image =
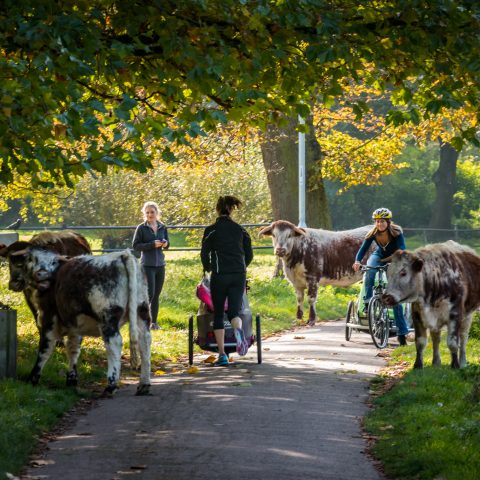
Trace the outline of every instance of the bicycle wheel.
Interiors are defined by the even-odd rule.
[[[388,342],[389,328],[388,308],[381,302],[380,297],[375,296],[370,299],[368,310],[368,317],[370,333],[375,346],[380,349],[385,348]]]
[[[352,322],[354,301],[350,301],[348,305],[346,316],[345,337],[346,341],[349,341],[351,337],[352,333],[352,328],[348,324]]]

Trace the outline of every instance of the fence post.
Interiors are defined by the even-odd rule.
[[[16,355],[17,351],[16,310],[12,309],[0,309],[0,379],[7,378],[16,378]]]

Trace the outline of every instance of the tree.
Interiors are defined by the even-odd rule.
[[[439,140],[440,146],[440,157],[439,166],[433,176],[433,181],[436,188],[436,194],[432,210],[432,214],[429,227],[436,229],[451,229],[453,224],[451,224],[453,212],[454,198],[457,188],[456,176],[458,153],[453,146],[446,142]],[[445,238],[449,238],[449,234],[443,235],[438,231],[434,238],[440,239]]]
[[[478,111],[480,76],[479,47],[480,5],[473,0],[381,0],[358,5],[346,0],[315,0],[291,1],[255,0],[165,1],[137,0],[131,2],[92,0],[4,0],[0,9],[0,87],[1,183],[10,184],[16,175],[27,174],[35,186],[71,185],[86,171],[106,172],[109,166],[145,171],[151,167],[151,151],[153,139],[163,139],[162,158],[172,160],[171,143],[185,143],[222,123],[243,119],[260,127],[285,119],[309,115],[309,101],[318,97],[326,105],[343,94],[342,79],[365,83],[393,93],[393,101],[401,107],[387,116],[390,123],[419,122],[421,107],[431,117],[444,109],[464,106]],[[475,140],[475,131],[465,130],[457,141]],[[356,108],[360,115],[366,104],[358,102]]]
[[[267,174],[274,220],[283,219],[297,224],[299,220],[298,143],[297,118],[291,118],[286,127],[281,128],[272,126],[269,127],[262,143],[262,151],[263,163]],[[316,181],[307,186],[306,197],[306,222],[309,227],[320,227],[327,228],[331,226],[327,199],[321,177],[316,177]],[[306,122],[310,128],[305,140],[306,159],[305,164],[307,180],[314,167],[321,161],[320,147],[315,136],[311,115]]]

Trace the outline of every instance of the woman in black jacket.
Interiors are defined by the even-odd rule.
[[[168,232],[166,226],[159,221],[159,206],[154,202],[148,201],[141,207],[145,222],[137,226],[133,240],[133,249],[141,252],[141,262],[147,278],[149,299],[152,321],[151,329],[156,330],[159,328],[157,321],[159,306],[159,297],[163,287],[165,276],[165,258],[163,250],[169,248],[169,241]]]
[[[220,366],[228,366],[228,359],[224,349],[224,325],[223,321],[225,300],[228,299],[228,305],[227,316],[233,326],[237,345],[237,352],[244,356],[249,348],[242,329],[242,321],[239,314],[246,285],[246,269],[252,260],[253,256],[250,237],[246,230],[232,219],[230,215],[234,209],[239,207],[243,204],[238,198],[231,196],[221,196],[217,202],[216,209],[218,216],[216,222],[205,229],[202,241],[201,256],[204,271],[212,272],[210,285],[214,310],[214,332],[218,348],[219,356],[215,365]]]

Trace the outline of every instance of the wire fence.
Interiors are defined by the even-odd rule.
[[[93,252],[105,252],[118,251],[131,247],[131,242],[136,226],[128,225],[111,225],[83,226],[62,224],[64,225],[32,226],[23,226],[15,230],[19,234],[23,232],[36,233],[44,231],[55,231],[66,230],[99,232],[98,237],[102,239],[102,247]],[[412,249],[430,243],[449,240],[453,240],[480,249],[480,229],[465,229],[454,226],[450,229],[437,229],[426,227],[403,227],[404,233],[407,240],[407,247]],[[272,246],[258,244],[257,237],[254,230],[270,225],[270,223],[249,223],[241,225],[253,233],[253,248],[259,250],[272,248]],[[189,225],[167,225],[168,231],[196,231],[205,229],[208,225],[193,224]],[[200,246],[188,246],[180,247],[172,244],[170,251],[200,251]],[[107,234],[112,231],[112,235]]]

